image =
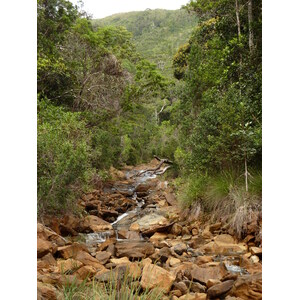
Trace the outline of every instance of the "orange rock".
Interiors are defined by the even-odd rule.
[[[83,251],[88,252],[88,250],[86,246],[82,244],[78,243],[73,243],[73,244],[61,247],[58,248],[57,251],[60,255],[61,256],[65,259],[71,258],[75,257],[78,252]]]
[[[230,296],[240,297],[242,299],[261,300],[262,298],[262,273],[258,273],[256,274],[239,276],[235,283],[234,283],[233,287],[229,293]]]
[[[55,253],[57,249],[57,246],[53,243],[49,241],[39,238],[37,238],[37,257],[40,258],[47,254],[48,253]]]
[[[57,298],[57,292],[56,288],[49,284],[38,282],[37,283],[37,299],[40,300],[48,299],[51,300],[56,300]]]
[[[97,269],[103,269],[104,267],[97,259],[93,257],[88,253],[83,251],[79,251],[75,256],[75,259],[81,262],[85,265],[88,265],[93,267]]]
[[[176,278],[173,274],[158,266],[151,264],[147,264],[143,269],[141,281],[141,285],[143,289],[152,289],[156,287],[160,289],[165,293],[168,293],[170,290],[172,285]]]
[[[96,274],[96,269],[94,267],[90,266],[83,266],[77,270],[75,274],[76,275],[81,279],[84,280],[88,277],[91,277]]]
[[[60,273],[66,273],[70,271],[73,271],[79,268],[83,265],[83,263],[77,260],[71,259],[72,258],[65,260],[59,260],[57,261],[58,271]]]

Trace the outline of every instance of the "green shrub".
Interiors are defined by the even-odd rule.
[[[38,178],[38,212],[42,213],[46,211],[58,211],[65,210],[70,202],[77,193],[82,183],[86,182],[86,175],[89,165],[89,136],[85,128],[85,123],[79,120],[80,113],[65,112],[62,108],[55,107],[45,100],[41,100],[38,104],[39,113],[38,116],[37,156]]]

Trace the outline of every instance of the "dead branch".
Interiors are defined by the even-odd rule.
[[[166,171],[166,170],[170,168],[170,166],[165,167],[164,169],[159,169],[161,168],[163,164],[173,164],[173,162],[167,159],[162,159],[156,156],[153,157],[159,161],[161,162],[154,168],[147,169],[140,172],[135,176],[140,176],[145,173],[150,172],[153,174],[160,175],[164,174]]]

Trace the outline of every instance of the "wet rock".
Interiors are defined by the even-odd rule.
[[[262,299],[262,273],[256,273],[258,274],[249,275],[245,275],[238,277],[231,290],[229,293],[230,296],[241,297],[239,298],[245,299],[258,300]]]
[[[114,210],[110,210],[101,208],[100,209],[98,205],[98,216],[105,220],[109,219],[107,218],[111,218],[116,219],[117,218],[119,213],[118,212]]]
[[[115,243],[116,243],[116,239],[115,238],[111,238],[109,239],[108,239],[104,242],[100,244],[98,244],[97,250],[99,251],[103,251],[107,249],[109,245],[111,245]]]
[[[207,295],[209,299],[213,299],[218,297],[226,293],[233,287],[234,281],[235,280],[227,280],[227,281],[217,284],[211,287],[207,290]]]
[[[172,226],[167,219],[163,216],[156,213],[152,213],[147,215],[146,215],[131,225],[130,230],[134,230],[134,231],[138,230],[142,232],[142,233],[146,235],[150,235],[158,231],[162,231],[167,229],[171,226]]]
[[[103,251],[99,251],[101,252],[97,252],[96,255],[96,259],[102,264],[106,264],[109,259],[110,259],[111,255],[111,253],[109,252]]]
[[[40,300],[47,299],[52,300],[56,300],[57,298],[57,289],[50,284],[43,283],[39,282],[37,282],[37,299]]]
[[[81,267],[83,264],[83,263],[77,260],[72,259],[68,259],[66,260],[59,260],[57,261],[58,271],[60,273],[69,273],[70,271],[74,271]]]
[[[116,256],[118,257],[122,257],[127,256],[127,257],[136,259],[139,258],[144,258],[154,253],[154,248],[152,244],[153,243],[145,242],[119,242],[121,243],[116,243],[115,248],[116,246]]]
[[[171,273],[160,267],[152,264],[147,264],[143,269],[141,281],[141,285],[143,289],[151,289],[155,287],[161,289],[164,293],[168,293],[170,290],[172,285],[175,280],[176,277]]]
[[[80,222],[79,228],[79,232],[84,232],[88,233],[93,232],[99,232],[109,230],[113,230],[112,225],[96,216],[90,215],[89,215],[84,218],[84,220]]]

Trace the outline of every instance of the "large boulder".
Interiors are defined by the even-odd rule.
[[[115,247],[116,249],[116,256],[118,257],[122,257],[126,256],[127,257],[136,259],[139,258],[144,258],[154,253],[154,247],[152,243],[146,242],[141,242],[124,242],[116,243]]]
[[[43,299],[52,300],[56,300],[57,298],[57,291],[55,287],[54,287],[50,284],[39,282],[37,282],[37,299],[40,300],[45,300]]]
[[[141,285],[143,289],[152,289],[157,287],[165,293],[168,293],[170,290],[172,285],[176,278],[173,274],[162,268],[158,266],[151,264],[146,264],[143,269],[141,281]]]
[[[162,231],[167,229],[168,228],[173,225],[165,218],[165,217],[159,214],[155,213],[151,213],[151,214],[146,215],[131,225],[130,230],[139,231],[146,235],[150,235],[158,231]]]
[[[258,300],[262,299],[262,273],[256,273],[258,274],[249,275],[245,275],[238,277],[238,278],[234,284],[233,287],[229,293],[230,296],[240,297],[241,299]]]
[[[96,253],[96,259],[102,264],[106,264],[110,257],[111,257],[111,253],[106,251],[100,251]]]
[[[83,263],[77,260],[71,259],[72,258],[65,260],[59,260],[57,261],[58,271],[60,273],[67,273],[71,271],[73,271],[79,269],[82,265],[83,267]]]
[[[60,257],[64,258],[65,259],[72,258],[76,256],[78,252],[83,251],[88,252],[88,250],[86,246],[82,244],[78,243],[73,243],[73,244],[61,247],[58,248],[57,251]]]
[[[247,252],[248,248],[246,244],[242,243],[237,244],[220,241],[216,240],[218,241],[213,241],[206,244],[199,248],[206,253],[221,254],[225,255],[242,254]]]
[[[87,232],[85,233],[93,232],[98,232],[110,230],[113,230],[113,228],[111,224],[107,222],[96,216],[92,215],[87,215],[80,223],[78,232]]]
[[[79,251],[75,256],[75,259],[81,262],[85,265],[91,266],[97,269],[102,269],[104,268],[102,264],[95,258],[88,253],[83,251]]]
[[[96,269],[94,267],[90,266],[83,266],[77,270],[75,274],[76,276],[77,277],[78,277],[83,280],[87,279],[86,278],[94,276],[96,273]]]
[[[235,280],[227,280],[227,281],[214,285],[207,290],[207,292],[208,298],[213,299],[218,297],[226,293],[233,287],[234,281]]]
[[[57,246],[52,242],[39,238],[37,238],[37,257],[40,258],[47,254],[48,253],[52,253],[52,254],[56,252],[57,248]]]
[[[190,280],[194,280],[201,283],[206,285],[208,281],[208,280],[213,279],[220,280],[227,274],[227,270],[223,264],[213,265],[203,265],[200,267],[194,264],[192,264],[191,268],[186,270],[185,269],[185,274]]]

